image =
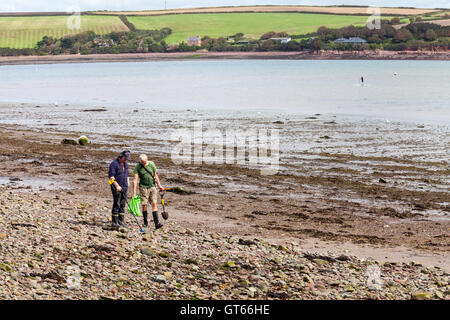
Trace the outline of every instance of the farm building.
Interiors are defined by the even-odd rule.
[[[201,46],[201,40],[200,36],[196,36],[198,37],[188,37],[187,44],[187,45],[192,46]]]
[[[367,41],[359,37],[353,37],[349,38],[341,38],[334,40],[334,43],[338,43],[355,44],[360,44],[367,43]]]

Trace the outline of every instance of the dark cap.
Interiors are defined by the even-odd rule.
[[[125,150],[121,152],[119,156],[119,158],[125,157],[125,158],[128,162],[131,158],[130,156],[130,152],[129,150]]]

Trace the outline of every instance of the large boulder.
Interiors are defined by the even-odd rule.
[[[78,145],[77,141],[73,139],[64,139],[60,142],[63,144],[72,145]]]

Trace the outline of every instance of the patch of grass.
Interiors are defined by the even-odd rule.
[[[71,16],[31,16],[27,17],[0,17],[0,47],[5,47],[21,49],[24,48],[34,48],[37,42],[41,40],[43,36],[50,36],[58,38],[71,34],[81,33],[87,31],[93,31],[98,34],[106,34],[115,31],[130,31],[117,16],[81,16],[80,29],[74,29],[72,30],[68,28],[68,20]]]
[[[303,34],[316,31],[321,26],[326,26],[332,28],[341,28],[352,24],[356,26],[360,26],[365,24],[368,18],[364,16],[339,15],[319,14],[285,13],[225,13],[223,14],[188,14],[153,16],[129,16],[128,20],[135,25],[137,29],[160,29],[166,27],[171,28],[173,33],[165,40],[169,43],[177,43],[186,42],[189,36],[209,36],[213,38],[224,37],[239,33],[243,33],[246,38],[257,39],[263,34],[270,31],[280,32],[284,31],[290,34]]]
[[[198,13],[224,13],[247,12],[303,12],[336,14],[353,15],[357,14],[362,15],[369,15],[366,6],[358,6],[354,7],[348,6],[317,6],[289,5],[285,6],[281,5],[258,5],[254,6],[232,6],[214,7],[190,8],[159,10],[129,11],[125,12],[117,11],[103,11],[91,12],[97,14],[109,15],[113,14],[120,15],[160,15],[175,14]],[[406,8],[381,8],[381,15],[415,15],[429,13],[440,12],[434,9]]]

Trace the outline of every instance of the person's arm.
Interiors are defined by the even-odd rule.
[[[138,174],[134,174],[133,185],[133,199],[136,195],[137,189],[138,178]]]
[[[155,171],[154,178],[155,176],[155,181],[159,189],[162,190],[163,188],[161,185],[160,180],[157,173]]]
[[[117,182],[116,180],[115,182],[115,177],[117,169],[116,168],[114,165],[114,162],[110,164],[109,172],[108,177],[109,175],[109,179],[114,179],[114,180],[113,184],[118,192],[120,192],[122,189]]]

